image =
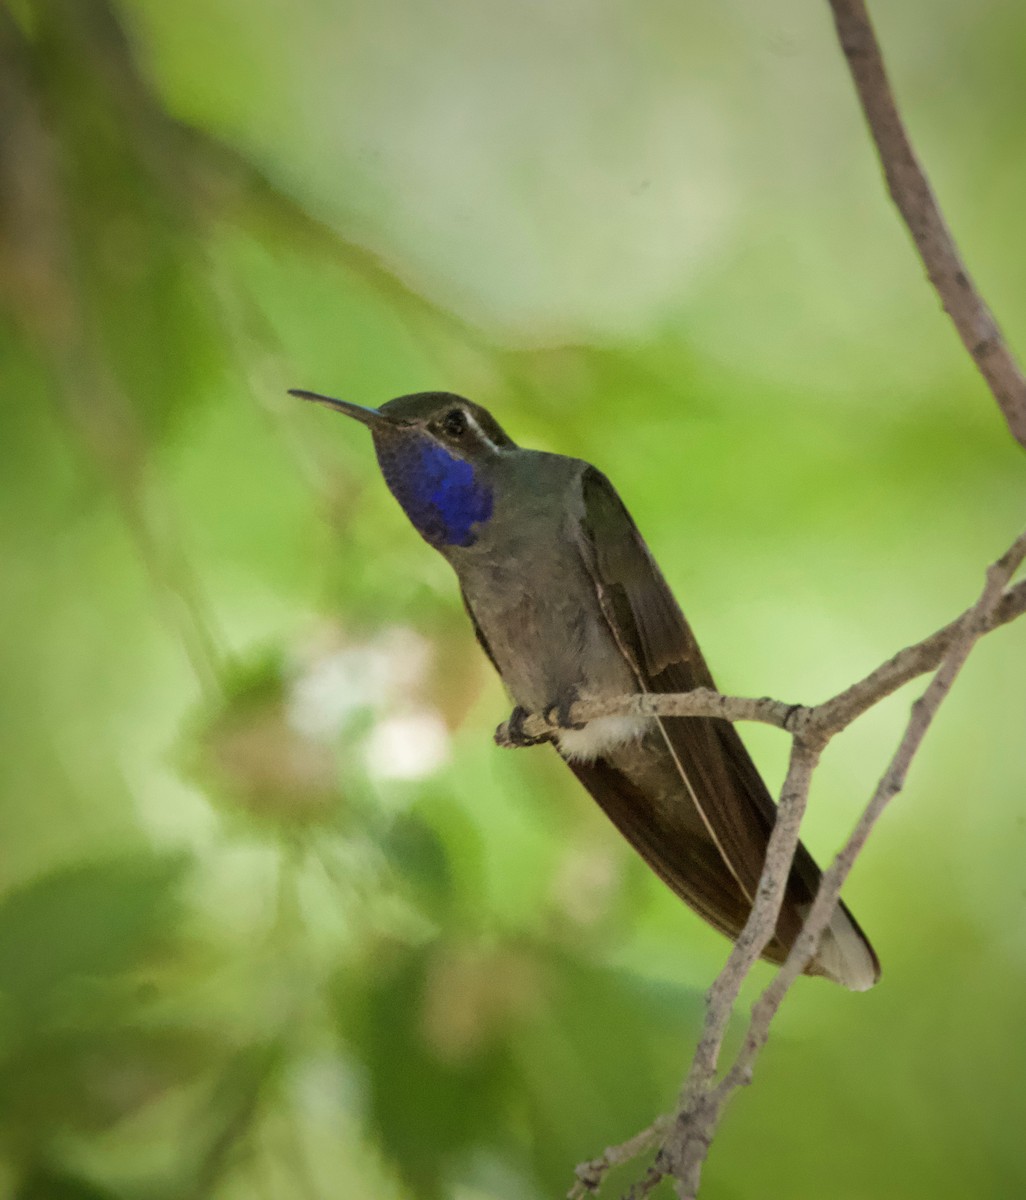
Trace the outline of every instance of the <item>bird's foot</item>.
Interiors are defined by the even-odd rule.
[[[584,723],[571,721],[571,713],[573,706],[580,698],[577,686],[570,686],[563,691],[555,702],[545,710],[544,715],[547,722],[561,729],[570,729],[579,730],[584,728]]]
[[[526,732],[524,724],[530,715],[526,709],[519,705],[514,708],[509,718],[496,729],[493,740],[502,748],[519,748],[531,746],[554,740],[557,730],[578,730],[584,728],[584,724],[571,722],[571,710],[579,697],[577,687],[570,687],[563,692],[555,702],[546,707],[541,715],[552,729],[542,734],[534,735]]]
[[[550,734],[535,736],[527,734],[524,729],[524,722],[530,714],[522,707],[518,705],[513,710],[508,719],[497,727],[494,735],[494,739],[497,745],[503,748],[521,748],[540,744],[552,739]]]

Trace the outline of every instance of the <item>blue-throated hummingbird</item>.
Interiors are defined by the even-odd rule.
[[[516,707],[501,733],[505,745],[532,744],[522,733],[525,713],[557,713],[560,727],[552,739],[563,760],[652,869],[698,914],[729,937],[737,937],[751,909],[775,815],[775,805],[733,725],[721,718],[606,716],[572,728],[568,719],[573,701],[609,698],[635,692],[674,693],[715,685],[692,632],[626,507],[606,477],[583,460],[518,447],[485,409],[455,394],[435,391],[402,396],[375,409],[299,390],[291,394],[328,405],[369,427],[385,482],[419,533],[453,565],[478,641],[497,670]],[[806,973],[825,976],[855,991],[870,988],[879,977],[879,960],[846,906],[839,904]],[[780,963],[795,940],[816,892],[821,873],[804,845],[799,845],[773,940],[764,956]]]

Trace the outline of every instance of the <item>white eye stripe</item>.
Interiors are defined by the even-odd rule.
[[[449,446],[465,445],[474,440],[483,449],[495,454],[501,454],[511,448],[512,444],[505,438],[497,441],[489,434],[472,412],[464,408],[453,408],[443,418],[434,420],[428,425],[428,431],[443,444]],[[452,419],[457,417],[463,420],[460,429],[447,429],[446,427]]]
[[[472,413],[466,410],[460,410],[463,411],[469,426],[475,433],[481,442],[490,449],[497,453],[500,449],[492,440],[482,428]]]

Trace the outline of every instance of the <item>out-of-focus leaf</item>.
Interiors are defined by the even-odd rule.
[[[400,814],[385,838],[384,848],[403,884],[424,914],[441,920],[450,910],[453,898],[453,881],[448,854],[442,840],[430,825],[414,814]]]
[[[137,1110],[210,1062],[210,1040],[205,1031],[146,1019],[147,990],[139,970],[162,954],[173,954],[181,915],[179,893],[186,863],[179,857],[138,855],[63,867],[20,888],[0,901],[0,1010],[4,1015],[5,1036],[0,1043],[0,1123],[26,1146],[42,1145],[61,1128],[96,1131]]]
[[[135,964],[173,932],[179,914],[178,889],[184,875],[185,861],[178,857],[140,855],[99,862],[74,863],[43,876],[0,898],[0,999],[23,1020],[36,1021],[51,1015],[51,1006],[76,979],[113,975]]]
[[[339,982],[339,1017],[341,1030],[366,1075],[367,1116],[377,1141],[395,1163],[415,1195],[430,1200],[451,1194],[450,1181],[462,1162],[478,1147],[504,1141],[505,1104],[510,1080],[509,1035],[517,1014],[495,991],[498,958],[495,953],[439,943],[418,947],[392,945],[377,966],[377,972],[357,979],[352,972]]]
[[[293,833],[309,825],[338,825],[346,810],[339,787],[335,748],[329,739],[310,737],[289,718],[288,675],[279,653],[268,652],[244,663],[235,663],[226,675],[224,694],[215,710],[206,712],[195,724],[186,752],[189,769],[206,783],[213,796],[222,798],[233,815],[245,814],[275,833]]]
[[[119,1194],[77,1176],[71,1174],[43,1169],[34,1172],[20,1185],[14,1200],[125,1200]]]
[[[454,804],[429,781],[417,808],[396,818],[386,837],[384,847],[400,881],[425,914],[441,923],[450,932],[478,929],[488,914],[483,911],[482,848],[478,828],[461,808]]]
[[[543,1195],[555,1195],[567,1187],[568,1168],[635,1133],[672,1106],[680,1081],[688,1040],[700,1026],[702,996],[675,985],[649,983],[632,974],[591,964],[556,952],[546,959],[544,1012],[517,1032],[513,1050],[518,1071],[517,1080],[528,1132],[525,1150]]]
[[[0,1083],[0,1120],[9,1133],[17,1130],[23,1145],[46,1145],[52,1137],[71,1131],[89,1134],[107,1129],[125,1117],[140,1110],[182,1082],[194,1079],[208,1069],[222,1049],[216,1038],[205,1030],[152,1028],[134,1022],[132,1011],[112,1003],[108,1011],[77,1022],[74,1011],[67,1013],[67,1029],[35,1031],[2,1060]]]
[[[456,1181],[473,1173],[474,1162],[496,1156],[536,1182],[541,1194],[553,1194],[566,1185],[570,1166],[604,1146],[626,1137],[672,1104],[680,1072],[680,1046],[700,1021],[701,997],[676,986],[648,984],[627,973],[594,966],[551,948],[524,941],[505,943],[461,940],[413,948],[393,945],[364,973],[351,972],[339,982],[339,1026],[366,1074],[368,1116],[375,1136],[420,1197],[450,1195]]]
[[[221,1179],[231,1168],[240,1142],[244,1139],[260,1116],[262,1103],[278,1075],[286,1057],[284,1043],[274,1041],[243,1046],[226,1061],[209,1100],[189,1137],[190,1153],[182,1156],[180,1162],[183,1193],[198,1200],[213,1193]]]
[[[221,356],[211,321],[210,294],[200,271],[188,143],[151,91],[113,6],[105,0],[36,5],[33,36],[24,43],[44,114],[56,108],[63,116],[56,133],[59,170],[51,179],[63,193],[47,211],[34,213],[34,229],[52,223],[45,236],[56,253],[67,253],[65,315],[75,310],[96,356],[77,365],[82,373],[103,364],[94,389],[94,406],[104,409],[108,437],[133,434],[135,420],[148,437],[160,437],[190,407]],[[50,328],[48,349],[59,362],[60,342],[68,333],[56,320]],[[105,369],[124,394],[116,400],[102,384]]]

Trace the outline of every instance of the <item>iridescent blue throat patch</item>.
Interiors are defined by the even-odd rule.
[[[471,464],[452,455],[426,435],[413,437],[406,434],[399,438],[383,437],[375,440],[379,463],[388,486],[422,536],[433,545],[469,546],[475,541],[474,526],[490,519],[493,508],[493,491],[478,480]]]

